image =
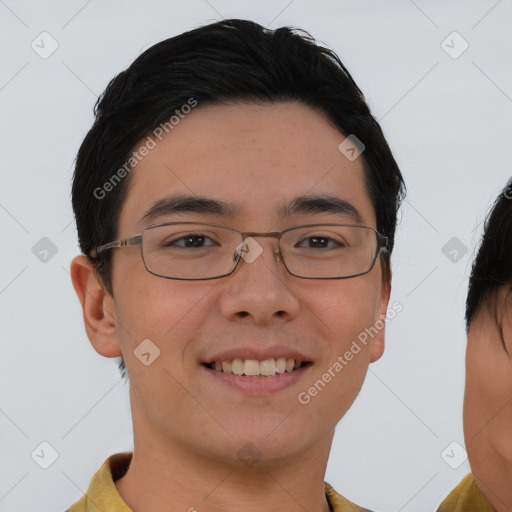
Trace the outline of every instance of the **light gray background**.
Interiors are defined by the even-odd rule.
[[[354,501],[380,512],[431,511],[469,470],[467,462],[453,470],[440,455],[453,441],[463,444],[462,421],[465,340],[463,314],[468,272],[487,209],[511,174],[512,100],[511,44],[512,8],[511,0],[451,1],[402,0],[384,1],[228,1],[224,0],[162,1],[46,1],[0,0],[0,140],[2,259],[0,274],[1,337],[0,382],[0,512],[60,512],[84,494],[93,474],[110,454],[133,449],[127,387],[120,379],[115,360],[105,359],[92,350],[83,327],[81,310],[70,281],[69,262],[79,252],[69,197],[73,163],[78,147],[93,121],[92,106],[111,78],[154,43],[210,21],[231,17],[249,18],[273,28],[289,24],[304,28],[338,53],[365,94],[388,139],[410,190],[403,209],[393,261],[394,276],[391,302],[403,303],[403,310],[388,326],[386,351],[382,360],[372,366],[358,400],[338,427],[326,477],[337,490]],[[33,461],[30,454],[45,440],[58,452],[58,458],[46,471]],[[60,46],[45,60],[30,47],[42,31],[48,31]],[[448,55],[441,43],[456,30],[470,45],[457,59]],[[44,263],[31,250],[42,237],[49,237],[58,251]],[[469,251],[456,262],[450,260],[441,250],[455,236]],[[463,49],[457,35],[445,42],[452,54]],[[460,454],[449,449],[452,465]]]

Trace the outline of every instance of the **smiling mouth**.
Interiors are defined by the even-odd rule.
[[[267,359],[259,361],[254,359],[236,359],[228,361],[219,361],[202,364],[206,367],[217,372],[242,376],[252,376],[271,377],[277,374],[288,373],[295,371],[312,364],[310,361],[300,361],[293,359],[288,359],[282,358]]]

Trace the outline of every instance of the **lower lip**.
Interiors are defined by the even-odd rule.
[[[219,372],[204,366],[201,367],[219,381],[248,395],[254,396],[267,394],[281,390],[294,385],[302,378],[312,365],[309,364],[291,372],[286,372],[272,376],[261,376],[255,377],[247,376],[243,376],[227,373]]]

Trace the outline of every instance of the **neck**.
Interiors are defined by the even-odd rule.
[[[509,512],[512,508],[512,489],[511,485],[512,479],[512,465],[510,460],[505,459],[495,452],[489,449],[489,456],[485,458],[485,462],[477,465],[473,472],[476,481],[479,488],[493,506],[497,512]]]
[[[210,454],[195,452],[186,446],[149,436],[135,437],[133,458],[127,473],[114,483],[121,497],[134,512],[149,510],[153,512],[201,512],[205,510],[213,512],[250,512],[255,511],[282,512],[300,510],[316,512],[330,512],[324,491],[324,476],[333,433],[332,431],[320,446],[312,447],[298,455],[288,457],[284,460],[267,460],[247,461],[243,463],[237,459],[232,460]]]

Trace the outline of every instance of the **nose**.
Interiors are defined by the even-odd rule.
[[[237,253],[241,259],[235,271],[225,279],[220,300],[220,310],[225,317],[230,320],[241,320],[259,325],[266,325],[276,322],[289,321],[297,316],[300,306],[300,302],[294,290],[297,286],[290,281],[295,278],[288,273],[281,259],[277,241],[269,239],[259,240],[249,237]]]

